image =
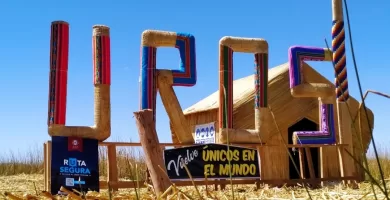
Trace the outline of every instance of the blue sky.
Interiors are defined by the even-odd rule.
[[[109,140],[126,140],[139,141],[133,114],[139,107],[139,93],[140,41],[142,30],[151,29],[192,33],[196,38],[198,83],[193,87],[176,87],[175,89],[183,109],[191,105],[218,89],[218,40],[224,36],[258,37],[267,39],[269,46],[269,63],[271,67],[287,62],[287,49],[293,45],[304,45],[325,47],[324,38],[331,42],[331,1],[313,1],[309,0],[291,1],[274,0],[270,1],[251,0],[245,1],[194,1],[156,1],[126,1],[122,0],[110,1],[77,1],[73,0],[53,2],[45,0],[34,1],[2,0],[0,4],[0,75],[1,98],[0,103],[0,151],[24,151],[31,147],[40,147],[43,142],[49,139],[47,132],[47,114],[49,58],[50,22],[56,20],[64,20],[70,23],[70,42],[67,111],[67,125],[93,125],[93,98],[91,45],[92,25],[103,24],[111,27],[112,83],[111,87],[112,109],[112,135]],[[349,7],[354,44],[363,90],[371,89],[390,94],[390,88],[387,82],[390,71],[389,65],[390,61],[389,40],[390,3],[386,0],[358,1],[349,0]],[[388,116],[390,112],[389,100],[369,95],[367,103],[375,114],[375,128],[374,133],[378,143],[383,144],[390,141],[389,137]],[[158,50],[157,68],[177,68],[179,63],[178,50],[164,48]],[[235,54],[234,79],[252,74],[253,58],[248,54]],[[170,142],[169,121],[161,102],[158,97],[157,114],[157,129],[161,142]],[[355,73],[353,67],[349,43],[347,49],[347,62],[351,96],[359,97]],[[311,63],[313,67],[329,79],[333,81],[333,71],[330,63]]]

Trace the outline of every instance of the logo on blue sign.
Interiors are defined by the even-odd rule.
[[[78,181],[73,178],[66,178],[65,181],[65,185],[68,186],[72,187],[76,185],[85,185],[85,181],[78,180]]]

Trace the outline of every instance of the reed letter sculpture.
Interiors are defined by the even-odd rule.
[[[319,120],[320,130],[316,131],[297,131],[293,132],[293,144],[336,144],[336,137],[334,119],[334,104],[335,96],[332,84],[316,83],[312,83],[307,80],[311,77],[304,73],[303,62],[307,60],[318,61],[331,61],[332,57],[332,52],[329,50],[321,48],[300,46],[294,46],[289,48],[288,55],[289,53],[289,62],[290,66],[289,70],[290,80],[290,89],[293,97],[314,97],[318,98],[319,112]],[[305,147],[306,156],[309,162],[312,163],[311,158],[312,160],[310,148]],[[310,178],[315,178],[314,170],[311,163],[309,166]],[[304,178],[304,164],[300,162],[300,174],[301,178]],[[298,148],[299,152],[300,161],[304,160],[304,152],[302,148]],[[292,151],[296,151],[294,147]]]
[[[221,39],[219,43],[219,114],[219,141],[222,143],[243,143],[266,142],[261,139],[266,139],[268,135],[267,125],[269,116],[268,101],[267,97],[268,89],[268,44],[266,40],[258,38],[248,38],[230,37],[226,36]],[[233,124],[233,52],[250,53],[254,54],[255,76],[255,80],[254,84],[255,90],[255,130],[234,129]]]
[[[195,41],[195,37],[191,34],[152,30],[147,30],[142,33],[141,80],[140,109],[151,109],[154,113],[154,121],[155,119],[156,102],[157,92],[157,87],[160,94],[162,101],[173,127],[172,127],[180,143],[193,143],[194,139],[176,95],[173,89],[173,86],[185,86],[190,87],[196,85],[196,64]],[[156,52],[158,47],[173,47],[179,50],[181,62],[179,70],[170,70],[156,69]]]
[[[292,96],[297,97],[318,97],[319,101],[319,117],[320,131],[299,131],[293,133],[293,144],[334,144],[336,141],[333,113],[334,114],[333,108],[334,94],[333,86],[328,84],[320,83],[307,83],[305,73],[303,73],[303,62],[307,60],[316,61],[332,61],[332,52],[326,49],[320,48],[300,46],[294,46],[289,48],[289,60],[290,66],[289,70],[290,76],[290,87]]]
[[[290,75],[290,85],[292,97],[319,97],[320,131],[302,132],[293,132],[293,144],[336,144],[336,134],[333,117],[333,96],[336,96],[337,102],[337,107],[339,134],[338,143],[349,145],[347,149],[353,156],[353,144],[351,127],[352,121],[349,115],[347,105],[349,97],[345,49],[345,36],[342,12],[342,0],[332,0],[332,17],[333,21],[332,34],[332,51],[325,49],[312,47],[294,46],[289,49]],[[335,83],[336,89],[335,93],[331,90],[332,86],[328,84],[314,83],[309,83],[305,81],[305,74],[303,73],[302,62],[306,60],[332,61],[335,68]],[[356,171],[355,165],[353,159],[346,152],[344,148],[339,151],[341,176],[354,176]]]
[[[90,127],[86,126],[66,126],[66,110],[67,88],[68,64],[69,38],[69,23],[62,21],[54,21],[51,25],[50,70],[49,93],[48,130],[50,136],[59,136],[87,138],[103,141],[109,137],[111,133],[110,106],[110,40],[109,27],[100,25],[93,26],[93,68],[94,100],[94,117],[95,125]]]

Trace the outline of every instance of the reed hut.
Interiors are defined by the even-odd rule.
[[[261,178],[265,180],[274,179],[282,180],[293,179],[298,179],[299,177],[293,165],[293,161],[289,158],[288,153],[283,143],[287,143],[292,144],[292,135],[294,131],[311,130],[318,130],[318,122],[319,118],[317,98],[295,98],[291,96],[289,85],[289,64],[285,63],[276,67],[269,69],[268,82],[269,80],[268,101],[275,118],[269,126],[270,136],[266,141],[274,146],[265,146],[260,148],[261,170]],[[252,75],[234,81],[233,85],[234,91],[233,97],[234,107],[234,128],[249,129],[254,129],[254,76]],[[350,111],[352,115],[353,124],[351,124],[354,138],[354,155],[361,162],[361,155],[367,151],[371,139],[368,121],[373,128],[374,116],[372,111],[368,109],[368,120],[363,111],[359,113],[359,102],[351,96],[349,103]],[[196,103],[183,111],[188,122],[194,132],[195,125],[215,122],[216,130],[218,133],[218,90],[212,94]],[[340,176],[340,170],[337,149],[333,146],[328,147],[312,148],[312,161],[314,165],[316,178],[335,178]],[[306,62],[303,67],[304,72],[311,82],[333,84],[311,67]],[[364,173],[356,163],[357,174],[354,175],[364,180]],[[294,153],[289,149],[294,161],[299,165],[299,158],[298,153]],[[172,132],[172,138],[174,142],[176,141],[174,132]],[[336,121],[336,131],[338,128],[337,119]],[[338,114],[335,112],[335,120]]]

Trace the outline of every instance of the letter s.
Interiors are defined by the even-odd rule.
[[[235,161],[239,161],[239,150],[234,150],[233,153],[233,158]]]

